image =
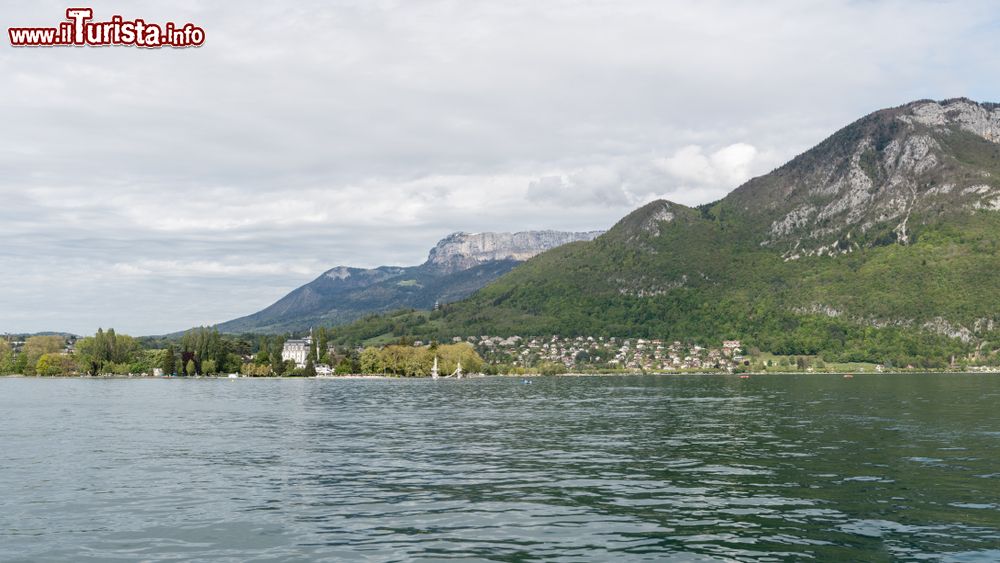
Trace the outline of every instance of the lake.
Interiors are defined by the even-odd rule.
[[[454,380],[156,380],[0,379],[0,561],[210,560],[235,561],[464,559],[469,560],[740,561],[827,560],[1000,561],[1000,375],[913,374],[840,376],[665,376],[536,378],[531,385],[514,378]]]

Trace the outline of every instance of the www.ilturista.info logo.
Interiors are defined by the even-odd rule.
[[[132,46],[150,48],[172,47],[176,48],[199,47],[205,43],[205,30],[190,23],[179,25],[170,22],[163,24],[148,23],[141,19],[125,20],[119,15],[113,15],[110,21],[94,22],[92,8],[70,8],[66,10],[66,21],[61,23],[56,27],[41,28],[33,27],[7,28],[11,45],[15,47],[59,46]]]

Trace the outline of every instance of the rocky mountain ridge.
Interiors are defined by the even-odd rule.
[[[723,206],[728,212],[740,211],[769,226],[758,243],[780,250],[789,261],[806,256],[844,254],[872,244],[911,243],[916,223],[980,209],[1000,210],[1000,177],[997,168],[1000,158],[1000,106],[961,98],[939,102],[923,100],[871,114],[839,131],[813,149],[766,176],[749,181],[724,200]]]
[[[431,250],[426,263],[411,267],[385,266],[369,269],[338,266],[327,271],[311,282],[294,290],[272,305],[256,313],[216,325],[221,332],[280,332],[305,330],[313,326],[342,324],[369,314],[409,308],[430,309],[437,304],[455,301],[463,298],[509,271],[522,262],[542,252],[570,242],[589,241],[600,235],[601,231],[576,233],[553,231],[528,231],[515,233],[454,233],[444,238]]]
[[[427,264],[437,266],[450,271],[464,270],[489,261],[506,260],[525,261],[544,251],[572,242],[591,241],[604,231],[576,232],[565,232],[545,230],[510,233],[496,233],[490,232],[473,234],[461,232],[454,233],[441,240],[429,253]]]

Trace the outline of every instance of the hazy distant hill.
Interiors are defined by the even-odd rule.
[[[293,291],[261,312],[216,325],[221,332],[277,332],[303,330],[316,326],[331,326],[351,321],[367,314],[408,308],[431,309],[438,302],[445,303],[461,299],[506,273],[519,263],[546,250],[574,241],[591,240],[602,232],[573,233],[552,231],[533,231],[516,233],[455,233],[442,240],[431,250],[427,261],[419,266],[409,267],[383,266],[372,270],[339,266],[326,272],[315,280]]]

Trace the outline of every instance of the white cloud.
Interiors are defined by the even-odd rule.
[[[752,145],[745,143],[736,143],[707,154],[701,146],[691,145],[680,148],[671,156],[654,160],[654,166],[678,181],[696,185],[718,187],[722,186],[731,188],[735,187],[749,179],[759,151]]]
[[[656,198],[667,198],[682,204],[694,205],[719,198],[755,175],[766,172],[777,163],[773,154],[762,153],[749,143],[735,143],[710,152],[698,145],[689,145],[679,148],[671,156],[648,159],[641,157],[611,159],[605,166],[587,166],[535,179],[528,183],[527,198],[535,202],[556,204],[567,207],[603,206],[618,209],[635,207]]]
[[[633,204],[633,200],[627,189],[623,176],[615,168],[604,166],[589,166],[561,175],[547,175],[532,181],[528,185],[527,198],[532,201],[571,207],[591,205],[601,205],[619,208]]]

